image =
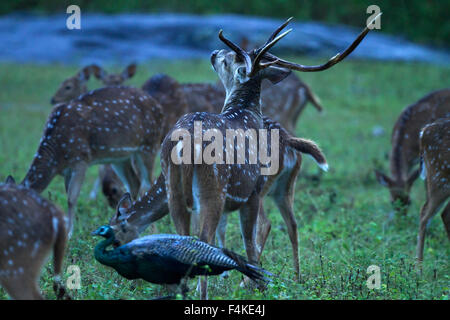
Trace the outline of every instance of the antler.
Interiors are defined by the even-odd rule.
[[[260,61],[264,56],[267,51],[272,47],[282,38],[288,34],[293,29],[290,29],[278,36],[277,36],[289,23],[292,19],[294,18],[290,17],[280,26],[276,29],[268,39],[264,45],[254,51],[256,58],[254,59],[252,69],[249,74],[250,76],[254,74],[258,71],[265,68],[278,62],[278,58],[273,61],[265,63],[260,63]]]
[[[327,62],[323,64],[314,66],[307,66],[290,62],[277,57],[274,55],[269,53],[265,53],[264,58],[272,60],[273,64],[283,67],[298,71],[308,72],[312,72],[325,70],[333,66],[341,61],[347,57],[360,43],[371,29],[367,27],[380,17],[382,13],[379,13],[375,18],[368,23],[366,27],[358,36],[350,46],[342,53],[338,53],[334,56]]]

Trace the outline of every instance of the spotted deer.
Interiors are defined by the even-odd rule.
[[[417,247],[417,259],[420,265],[423,260],[423,252],[427,225],[430,219],[445,205],[445,207],[441,215],[449,239],[450,241],[450,203],[446,203],[450,196],[450,117],[445,119],[440,119],[433,123],[425,125],[420,134],[420,145],[421,167],[422,171],[420,176],[425,179],[426,187],[426,200],[420,211],[420,217]]]
[[[106,87],[89,92],[74,100],[54,107],[48,119],[36,154],[22,183],[40,193],[45,189],[56,175],[62,175],[65,180],[65,185],[68,196],[68,213],[70,230],[72,230],[74,213],[76,208],[76,204],[87,168],[93,164],[111,164],[117,174],[123,182],[127,191],[138,190],[142,193],[150,187],[151,176],[155,157],[161,141],[161,132],[159,128],[159,123],[163,116],[161,106],[150,96],[139,89],[127,87]],[[129,169],[134,161],[139,169],[140,187],[130,185],[136,181],[129,177]]]
[[[38,283],[41,270],[49,255],[53,252],[53,285],[57,298],[69,298],[62,283],[61,278],[62,265],[67,241],[66,223],[63,213],[49,201],[41,197],[35,192],[20,185],[16,185],[13,177],[8,177],[6,184],[0,184],[0,286],[4,288],[12,299],[43,299]]]
[[[143,91],[152,96],[155,100],[159,102],[164,113],[164,117],[159,120],[158,127],[162,135],[161,134],[162,139],[172,126],[173,126],[180,116],[188,112],[188,100],[183,90],[183,86],[170,76],[162,74],[156,74],[146,81],[142,87]],[[110,206],[115,208],[123,193],[124,188],[121,181],[110,166],[103,166],[99,172],[100,179],[103,193],[107,199]],[[91,198],[96,196],[91,192]],[[134,178],[139,181],[138,177]]]
[[[258,262],[270,231],[270,222],[266,216],[263,207],[263,198],[267,195],[275,201],[286,224],[293,251],[293,261],[296,278],[298,279],[299,275],[298,241],[297,226],[293,209],[293,204],[295,193],[295,182],[300,170],[302,158],[301,153],[309,154],[323,170],[327,171],[328,167],[324,155],[313,141],[293,137],[278,123],[263,116],[264,128],[268,130],[277,129],[280,133],[280,153],[279,158],[280,166],[276,174],[267,178],[263,176],[255,187],[261,194],[261,205],[258,220],[257,234]],[[135,239],[150,225],[169,213],[167,195],[164,177],[162,173],[143,198],[133,203],[129,194],[124,195],[119,203],[115,215],[110,219],[110,224],[115,230],[116,239],[119,243],[123,244]],[[225,247],[226,215],[222,215],[216,234],[220,246]]]
[[[152,77],[141,87],[161,104],[169,119],[165,122],[170,125],[165,127],[164,134],[174,124],[182,114],[190,112],[201,112],[220,113],[225,99],[225,88],[220,82],[214,83],[179,83],[169,76],[160,74]],[[268,117],[281,123],[290,133],[294,132],[298,119],[308,102],[312,103],[321,113],[323,109],[319,100],[306,83],[302,82],[296,75],[290,74],[286,79],[275,85],[263,82],[262,86],[261,101],[262,109]],[[115,207],[119,200],[122,193],[117,192],[124,189],[111,167],[105,167],[100,175],[103,192],[111,207]],[[96,197],[93,192],[92,197]]]
[[[121,73],[115,73],[109,74],[102,68],[94,64],[85,67],[74,76],[63,81],[51,100],[51,104],[63,103],[67,103],[75,99],[88,92],[86,84],[92,74],[98,79],[102,81],[105,86],[115,86],[122,85],[125,81],[134,76],[136,69],[136,64],[131,64],[124,69]],[[115,195],[118,194],[120,196],[125,190],[123,185],[111,166],[107,164],[99,166],[99,175],[95,182],[90,194],[91,199],[95,199],[97,195],[97,191],[100,184],[109,204],[115,206],[117,202],[115,202]],[[129,187],[136,187],[139,183],[138,178],[131,167],[124,168],[129,172],[129,176],[133,181]],[[137,190],[131,190],[132,194],[137,194]]]
[[[273,83],[278,83],[288,76],[291,70],[313,72],[325,70],[340,62],[353,51],[370,30],[366,27],[353,43],[341,54],[337,54],[326,63],[318,66],[305,66],[280,59],[267,51],[288,34],[290,30],[278,35],[288,23],[289,19],[269,37],[268,41],[261,47],[247,52],[224,37],[221,30],[218,37],[232,50],[214,51],[211,56],[211,62],[214,69],[218,74],[226,90],[226,97],[221,113],[217,114],[203,112],[187,114],[179,119],[162,143],[161,166],[165,180],[170,214],[178,234],[186,235],[190,233],[191,215],[188,210],[194,208],[194,221],[198,221],[199,239],[212,244],[223,211],[240,210],[240,225],[249,262],[258,262],[258,251],[256,245],[256,225],[261,199],[256,187],[261,175],[262,164],[258,161],[253,165],[246,156],[244,164],[203,163],[198,161],[199,155],[208,146],[202,141],[182,143],[180,148],[181,141],[175,141],[181,136],[195,138],[194,131],[200,130],[202,134],[210,129],[214,132],[220,132],[224,138],[227,130],[257,131],[264,128],[260,103],[261,81],[266,79]],[[235,153],[242,146],[247,155],[251,155],[251,150],[244,144],[233,148]],[[201,285],[201,298],[207,297],[206,280]],[[184,157],[186,151],[189,162],[183,161],[179,164],[180,157]],[[256,151],[261,149],[256,141]],[[182,145],[188,145],[185,151]],[[202,128],[197,129],[199,122]]]
[[[413,183],[419,176],[419,170],[418,166],[420,149],[419,136],[421,130],[425,125],[433,122],[440,118],[450,117],[450,89],[444,89],[430,93],[415,103],[405,108],[402,112],[397,120],[393,129],[391,141],[392,145],[390,156],[390,177],[377,170],[375,172],[378,182],[389,189],[392,202],[395,208],[401,212],[405,213],[410,203],[410,190]]]

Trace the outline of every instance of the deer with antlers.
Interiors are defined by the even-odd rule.
[[[128,87],[106,87],[89,92],[67,103],[60,104],[54,107],[48,119],[38,150],[22,183],[40,193],[45,189],[55,176],[59,174],[64,176],[68,202],[69,226],[72,231],[73,220],[76,204],[84,178],[86,170],[91,164],[111,164],[126,187],[127,191],[138,190],[142,193],[150,187],[151,176],[155,157],[158,150],[162,134],[158,126],[163,114],[160,105],[150,96],[139,89]],[[133,160],[139,169],[140,186],[131,186],[135,182],[130,175]]]
[[[42,267],[49,255],[53,252],[53,266],[54,288],[57,298],[68,298],[61,280],[62,263],[67,241],[66,223],[63,213],[50,202],[41,197],[35,192],[20,185],[16,185],[14,179],[9,176],[4,184],[0,184],[0,284],[13,299],[43,299],[38,283]]]
[[[390,155],[390,165],[391,177],[377,170],[375,171],[378,182],[389,189],[392,201],[396,209],[405,213],[410,203],[409,193],[413,183],[419,176],[419,167],[418,169],[420,149],[419,136],[421,130],[425,125],[433,122],[440,118],[450,117],[450,89],[443,89],[429,94],[403,110],[395,124],[392,134],[392,147]]]
[[[426,232],[426,228],[429,221],[449,199],[450,193],[450,118],[446,118],[427,125],[420,131],[420,145],[421,167],[422,170],[421,175],[425,180],[426,184],[426,200],[420,211],[420,217],[417,247],[417,259],[420,265],[423,260],[423,254]],[[450,238],[450,203],[447,203],[441,215],[449,240]]]
[[[278,123],[266,117],[263,117],[264,128],[268,130],[277,129],[280,134],[280,151],[279,158],[280,166],[278,170],[273,176],[263,177],[257,184],[255,189],[260,190],[261,204],[257,226],[257,234],[258,262],[270,231],[271,225],[263,209],[263,200],[266,195],[270,196],[276,203],[286,224],[292,247],[295,276],[299,280],[298,236],[297,225],[293,209],[293,204],[295,192],[295,183],[301,167],[302,158],[301,153],[309,154],[325,172],[328,168],[324,155],[313,141],[293,137]],[[164,176],[161,174],[157,180],[143,198],[133,203],[130,196],[126,193],[118,203],[116,213],[110,221],[110,225],[115,229],[116,239],[119,243],[123,244],[135,239],[150,225],[169,213],[167,195]],[[225,247],[226,215],[223,214],[217,232],[217,238],[221,247]]]
[[[194,219],[198,224],[199,238],[211,244],[223,211],[240,210],[241,229],[248,258],[252,262],[258,261],[258,252],[255,241],[257,217],[261,201],[260,195],[256,187],[261,178],[262,164],[258,161],[252,164],[247,156],[243,164],[201,163],[201,151],[208,147],[202,140],[195,137],[210,130],[215,133],[220,132],[222,137],[226,136],[226,130],[264,130],[260,102],[261,83],[264,78],[275,84],[287,77],[292,70],[312,72],[325,70],[340,62],[354,50],[370,30],[367,26],[353,43],[341,54],[336,55],[325,64],[316,66],[306,66],[286,61],[271,54],[267,51],[291,30],[278,35],[291,19],[277,29],[263,46],[250,52],[245,51],[224,37],[221,30],[219,37],[231,50],[214,51],[211,56],[211,62],[214,69],[218,74],[226,90],[226,98],[220,115],[205,112],[188,114],[179,119],[162,143],[161,166],[165,178],[169,210],[178,234],[186,235],[190,233],[191,216],[187,208],[194,208],[196,213]],[[245,143],[231,148],[236,152],[244,148],[248,157],[252,152]],[[201,297],[206,297],[206,279],[201,286]],[[190,136],[194,136],[194,142],[188,140]],[[257,150],[260,150],[258,143],[256,142]],[[210,142],[213,137],[209,135]],[[226,154],[226,150],[221,150]]]

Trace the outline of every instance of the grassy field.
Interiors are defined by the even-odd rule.
[[[434,217],[429,226],[425,249],[424,273],[420,278],[414,270],[414,261],[419,211],[425,197],[423,181],[418,180],[413,187],[412,196],[413,202],[407,215],[389,218],[392,210],[387,189],[377,184],[373,171],[376,166],[387,171],[391,129],[401,110],[431,91],[449,86],[450,69],[422,64],[348,61],[326,72],[300,75],[313,89],[321,99],[326,112],[320,116],[313,107],[308,107],[297,126],[297,135],[317,141],[327,156],[331,170],[318,182],[299,176],[296,187],[295,210],[300,241],[301,282],[293,282],[291,248],[284,223],[273,202],[266,200],[266,209],[272,222],[272,230],[262,257],[262,266],[278,276],[264,292],[239,287],[241,275],[234,271],[228,279],[216,278],[210,280],[210,297],[214,299],[448,299],[450,283],[450,246],[439,216]],[[51,110],[49,101],[60,81],[76,72],[76,67],[6,64],[2,64],[0,81],[0,181],[11,173],[18,181],[23,178],[37,148],[46,118]],[[107,223],[113,212],[101,195],[96,201],[90,200],[88,195],[96,176],[97,168],[91,167],[79,198],[74,233],[66,253],[65,268],[74,264],[81,268],[81,289],[69,291],[74,299],[147,299],[166,293],[164,288],[141,281],[128,281],[95,261],[92,250],[99,239],[89,235],[96,227]],[[198,61],[175,63],[154,61],[148,65],[142,65],[130,83],[137,86],[155,72],[166,72],[181,81],[216,81],[216,76],[207,63]],[[226,246],[244,255],[239,228],[238,213],[230,214]],[[62,177],[57,177],[43,193],[66,211],[67,207]],[[381,271],[381,289],[371,291],[366,287],[367,269],[370,265],[378,265]],[[53,300],[50,262],[44,269],[40,283],[45,296]],[[170,218],[166,217],[157,223],[158,232],[175,233]],[[309,158],[304,160],[303,172],[309,175],[316,174],[318,170]],[[380,136],[373,136],[372,131],[375,126],[382,126],[386,132]],[[320,61],[296,58],[296,62],[315,63]],[[0,298],[7,298],[6,293],[0,288]],[[92,81],[90,88],[98,87],[100,83]],[[189,286],[194,289],[197,283],[193,279]],[[192,289],[190,297],[197,298],[196,292]]]

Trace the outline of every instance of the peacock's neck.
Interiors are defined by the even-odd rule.
[[[101,263],[105,265],[113,265],[116,261],[114,253],[113,255],[114,250],[106,250],[108,246],[112,245],[114,241],[114,237],[111,237],[107,239],[102,241],[98,244],[96,246],[94,252],[95,259],[99,261]]]

